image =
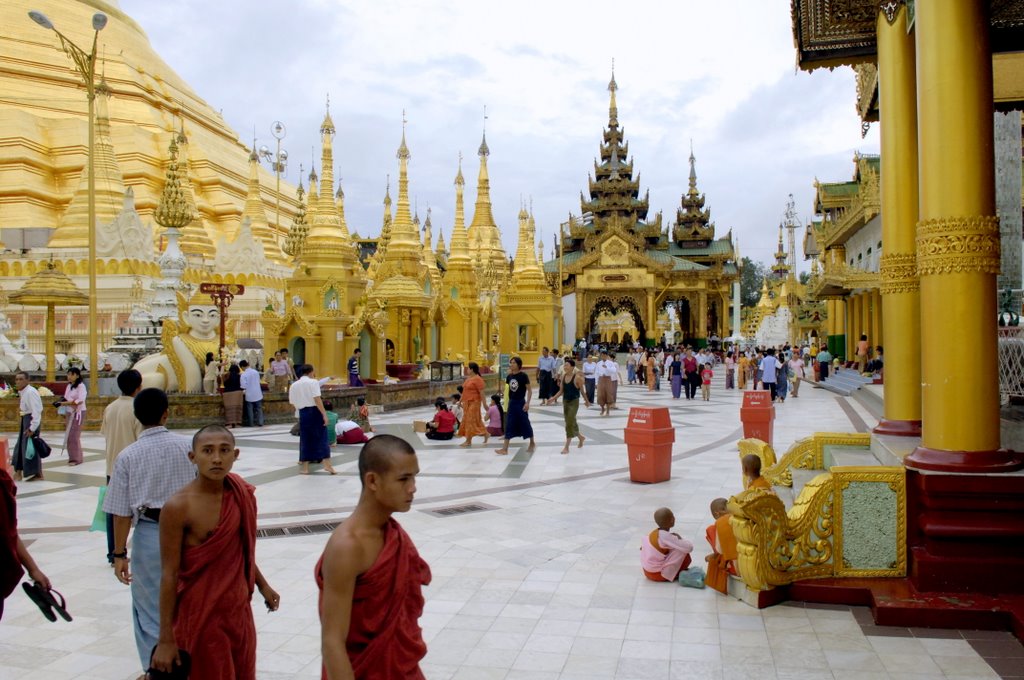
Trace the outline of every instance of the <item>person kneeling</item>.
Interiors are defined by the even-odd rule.
[[[336,440],[339,445],[360,444],[367,442],[369,439],[362,428],[354,421],[345,419],[346,420],[339,420],[335,426]]]
[[[452,440],[456,427],[456,417],[448,408],[447,404],[444,401],[440,400],[434,404],[437,410],[434,419],[427,424],[426,438],[433,440]]]
[[[687,569],[691,562],[692,542],[670,531],[676,523],[671,509],[663,507],[658,509],[653,515],[657,526],[641,543],[641,563],[644,574],[650,581],[667,582],[675,581],[680,572]]]

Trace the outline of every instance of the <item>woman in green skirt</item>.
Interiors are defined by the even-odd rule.
[[[563,454],[569,454],[569,446],[573,438],[578,438],[578,447],[582,448],[585,438],[580,432],[577,421],[577,416],[580,399],[584,401],[586,408],[590,406],[584,387],[585,383],[583,374],[577,370],[575,360],[566,357],[564,371],[557,393],[546,401],[549,405],[557,401],[559,397],[563,397],[563,409],[566,437],[566,442],[561,452]]]

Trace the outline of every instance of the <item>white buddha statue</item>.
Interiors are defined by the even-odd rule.
[[[163,352],[145,357],[133,367],[143,375],[143,387],[157,387],[168,392],[198,393],[202,391],[202,383],[205,370],[207,353],[211,352],[218,359],[220,312],[208,295],[197,293],[188,302],[182,311],[182,299],[179,295],[179,322],[165,318],[163,323],[162,340],[164,348]],[[234,345],[233,332],[228,332],[225,346],[229,348]]]

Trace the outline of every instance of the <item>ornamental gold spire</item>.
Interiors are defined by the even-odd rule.
[[[190,178],[188,149],[189,145],[184,130],[183,122],[178,134],[178,153],[179,175],[183,192],[192,210],[194,216],[192,221],[183,230],[180,246],[184,253],[212,258],[214,251],[214,245],[206,230],[203,218],[198,208],[194,189]]]
[[[301,167],[300,169],[300,181],[296,191],[298,206],[297,212],[290,230],[286,238],[283,249],[285,253],[296,259],[301,254],[308,231],[309,227],[306,221],[306,206],[304,198],[304,191],[301,179]]]
[[[110,122],[108,108],[111,91],[104,78],[96,87],[95,139],[93,161],[96,178],[95,189],[96,223],[111,223],[122,209],[125,191],[122,173],[116,158],[110,134]],[[88,159],[86,155],[76,192],[48,242],[49,247],[88,247]]]
[[[249,156],[249,179],[246,199],[243,209],[241,221],[249,217],[252,234],[256,242],[261,244],[266,258],[275,262],[284,263],[286,259],[277,242],[277,237],[270,225],[266,216],[259,177],[259,156],[254,138],[252,151]]]
[[[307,196],[307,223],[311,222],[315,215],[318,202],[319,201],[318,176],[315,170],[315,166],[311,165],[311,169],[308,176],[309,186],[309,190]]]
[[[180,229],[191,222],[194,217],[191,207],[184,193],[179,173],[178,160],[177,134],[173,134],[169,148],[169,162],[165,177],[165,181],[158,206],[154,214],[154,221],[159,225],[167,229]]]
[[[682,196],[680,209],[677,209],[676,226],[673,232],[673,238],[678,244],[683,245],[689,244],[696,245],[715,239],[715,225],[710,220],[710,209],[705,208],[705,196],[697,189],[697,176],[695,168],[695,158],[691,141],[691,149],[689,159],[690,166],[687,193]]]
[[[395,156],[400,160],[399,177],[399,190],[395,217],[392,227],[389,248],[399,245],[403,246],[419,244],[419,236],[413,224],[408,189],[408,164],[411,157],[406,141],[405,128],[407,122],[403,113],[403,125],[401,143]]]
[[[521,208],[518,215],[519,225],[519,232],[517,249],[514,261],[514,268],[512,277],[513,285],[516,290],[539,290],[545,287],[542,270],[538,265],[537,254],[535,247],[535,226],[531,228],[530,214],[526,210],[525,204],[521,204]]]
[[[455,217],[451,240],[451,249],[449,259],[450,266],[457,262],[471,263],[470,242],[465,223],[464,208],[464,189],[465,183],[462,172],[462,155],[460,151],[458,171],[454,182],[456,194]]]

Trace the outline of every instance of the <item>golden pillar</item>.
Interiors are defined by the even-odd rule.
[[[872,315],[871,320],[873,336],[871,340],[872,350],[874,346],[882,344],[883,333],[882,314],[882,307],[881,296],[878,290],[871,290],[872,308]]]
[[[920,295],[917,273],[916,226],[918,219],[918,133],[915,36],[907,31],[908,9],[899,5],[893,15],[879,12],[877,31],[879,85],[881,147],[880,176],[881,187],[882,253],[880,260],[882,315],[886,322],[879,339],[885,350],[884,416],[874,431],[879,434],[919,436],[921,431],[921,318]]]
[[[872,291],[868,290],[860,294],[861,302],[861,329],[860,333],[867,336],[869,343],[876,340],[874,334],[875,330],[872,325],[872,316],[873,296]],[[858,340],[860,339],[860,335],[858,335]]]
[[[995,213],[992,60],[989,39],[989,2],[985,0],[934,0],[916,5],[916,35],[920,201],[917,246],[922,318],[922,444],[905,460],[909,467],[954,472],[989,472],[1024,468],[1024,460],[1009,451],[999,451],[1000,434],[996,337],[996,276],[1000,267],[1000,233]],[[951,360],[950,348],[972,348],[971,360]]]
[[[54,304],[46,304],[45,332],[46,352],[45,363],[46,361],[46,380],[51,383],[55,381],[56,356],[55,347],[55,308]]]

